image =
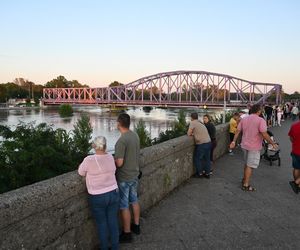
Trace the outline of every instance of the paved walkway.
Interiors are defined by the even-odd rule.
[[[282,167],[274,166],[270,167],[268,163],[263,160],[258,170],[254,172],[253,184],[258,190],[253,193],[246,193],[239,188],[243,170],[241,149],[236,150],[234,156],[225,155],[215,163],[215,171],[213,176],[210,180],[204,179],[191,179],[184,184],[144,215],[142,222],[142,235],[134,237],[134,243],[121,245],[121,250],[130,249],[224,249],[300,249],[300,196],[293,193],[288,182],[292,179],[291,168],[291,162],[289,154],[291,146],[287,135],[291,122],[286,120],[281,128],[277,127],[272,129],[281,146]]]

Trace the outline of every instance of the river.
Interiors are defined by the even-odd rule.
[[[62,128],[68,131],[72,130],[73,126],[82,114],[88,114],[90,118],[90,121],[93,128],[93,137],[100,135],[107,137],[107,147],[108,151],[112,151],[117,140],[119,138],[120,134],[116,127],[116,120],[119,113],[113,113],[107,108],[102,108],[98,106],[81,106],[77,107],[74,107],[74,115],[70,118],[61,118],[58,113],[58,109],[52,107],[43,109],[21,110],[0,110],[0,125],[16,126],[20,122],[24,122],[26,123],[33,122],[37,124],[44,122],[51,124],[56,128]],[[158,137],[159,133],[164,131],[172,126],[172,124],[176,119],[180,109],[168,109],[154,108],[149,111],[144,111],[142,107],[131,107],[126,111],[131,117],[131,128],[132,130],[141,118],[145,123],[146,127],[152,138]],[[196,111],[193,109],[183,109],[189,114],[191,112]],[[206,110],[197,110],[200,115],[206,113]],[[189,121],[188,114],[187,116],[187,120]],[[216,112],[215,110],[210,112]]]

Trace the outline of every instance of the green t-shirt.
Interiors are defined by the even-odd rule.
[[[117,168],[117,172],[116,173],[117,179],[119,182],[126,181],[131,181],[136,178],[139,174],[139,165],[140,147],[140,143],[139,138],[137,134],[130,130],[129,131],[121,135],[121,136],[118,140],[115,146],[115,159],[124,159],[124,162],[122,167]]]

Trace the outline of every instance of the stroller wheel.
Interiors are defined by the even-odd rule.
[[[270,166],[274,165],[273,164],[272,160],[270,160]]]
[[[278,162],[278,166],[281,166],[281,159],[279,157]]]

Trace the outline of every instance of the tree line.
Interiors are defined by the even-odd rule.
[[[58,88],[81,87],[89,87],[88,85],[80,83],[76,80],[68,80],[63,76],[58,76],[58,77],[50,81],[43,85],[39,84],[35,84],[35,83],[29,80],[22,78],[16,78],[14,81],[0,84],[0,103],[4,103],[11,99],[31,99],[38,100],[42,97],[44,88]]]

